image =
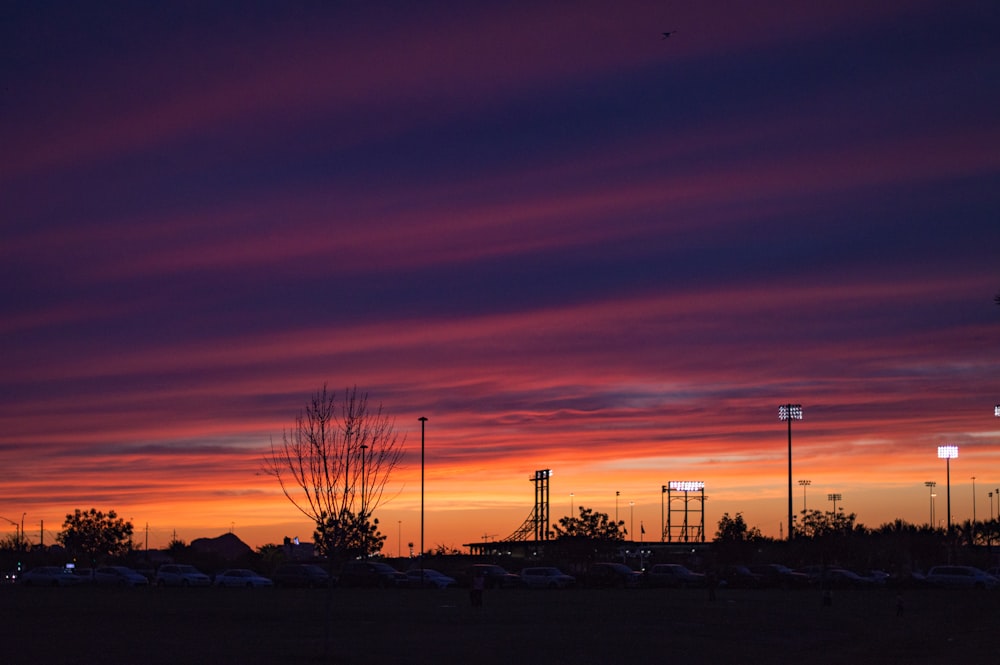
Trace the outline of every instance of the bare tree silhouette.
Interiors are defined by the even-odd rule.
[[[325,387],[316,393],[290,429],[283,431],[280,444],[272,441],[270,454],[264,457],[264,472],[276,478],[284,494],[297,509],[316,524],[315,543],[330,559],[343,559],[372,554],[378,551],[386,538],[377,532],[377,521],[369,519],[381,502],[391,473],[401,460],[403,441],[395,430],[393,420],[385,414],[381,405],[370,409],[367,395],[356,388],[346,389],[340,399]]]

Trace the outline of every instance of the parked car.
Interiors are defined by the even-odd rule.
[[[876,582],[869,578],[863,577],[852,571],[841,568],[828,568],[820,575],[819,584],[825,588],[867,588],[876,586]]]
[[[475,564],[467,568],[463,577],[463,582],[465,586],[471,586],[472,579],[477,576],[483,576],[485,579],[485,588],[489,589],[498,588],[509,588],[521,586],[521,579],[519,575],[509,572],[501,566],[493,564]]]
[[[531,588],[560,589],[570,587],[575,585],[576,581],[574,577],[564,573],[556,567],[531,567],[522,569],[520,573],[521,580],[524,586]]]
[[[926,578],[929,584],[940,587],[951,588],[963,588],[994,589],[1000,586],[1000,580],[988,574],[983,570],[970,566],[944,565],[932,567],[928,572]]]
[[[84,585],[89,585],[94,583],[94,569],[89,567],[82,567],[84,568],[77,567],[73,564],[67,564],[66,568],[79,579],[80,583]]]
[[[349,561],[343,568],[339,577],[339,585],[346,587],[372,587],[385,588],[406,586],[408,582],[407,576],[401,572],[382,562],[364,561]]]
[[[442,589],[457,586],[457,581],[453,578],[432,569],[423,568],[425,569],[416,568],[410,570],[405,573],[407,580],[406,586],[413,588],[435,588]]]
[[[156,574],[155,581],[156,585],[162,587],[169,586],[190,587],[211,586],[211,580],[208,575],[203,573],[193,566],[181,564],[165,564],[160,566]]]
[[[74,574],[71,569],[55,566],[40,566],[25,572],[21,575],[21,583],[27,586],[53,586],[64,587],[77,586],[83,583],[82,579]]]
[[[785,566],[780,564],[755,564],[748,566],[750,571],[761,576],[762,586],[774,588],[803,588],[809,586],[810,582],[809,576],[803,573],[796,572]]]
[[[272,580],[262,576],[249,569],[229,569],[215,576],[214,585],[218,587],[243,587],[247,588],[268,587],[274,586]]]
[[[625,564],[612,562],[598,562],[590,566],[584,579],[585,586],[600,588],[612,587],[629,588],[639,587],[643,574],[634,570]]]
[[[296,563],[287,563],[279,566],[274,572],[272,576],[273,583],[277,586],[288,587],[314,588],[325,587],[337,584],[337,579],[330,576],[326,569],[316,564]]]
[[[706,578],[704,574],[694,572],[680,564],[655,564],[645,572],[644,579],[647,586],[654,587],[686,588],[697,587],[702,587],[706,585]]]
[[[132,587],[149,585],[149,580],[143,575],[132,569],[125,566],[104,566],[96,569],[93,573],[93,581],[95,585],[100,586]]]
[[[762,584],[761,576],[753,572],[746,565],[727,565],[722,567],[718,571],[718,578],[721,584],[729,588],[741,588],[745,589],[754,588],[760,588]]]

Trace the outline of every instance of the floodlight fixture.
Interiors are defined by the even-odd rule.
[[[788,422],[788,539],[792,540],[794,531],[793,512],[793,505],[792,454],[792,420],[802,420],[803,416],[802,404],[785,404],[779,406],[779,420]]]
[[[786,420],[803,420],[803,410],[801,404],[787,404],[779,406],[779,420],[785,421]]]
[[[705,485],[705,481],[669,481],[669,489],[673,491],[681,491],[685,492],[694,491],[700,491],[704,489]]]
[[[993,414],[997,417],[1000,417],[1000,404],[997,404],[995,407],[995,414]]]
[[[829,493],[828,496],[828,500],[833,502],[833,511],[835,515],[837,510],[836,505],[838,501],[842,500],[842,494],[838,493]]]
[[[954,459],[958,457],[958,446],[952,445],[946,445],[942,446],[938,446],[938,458],[943,459]]]

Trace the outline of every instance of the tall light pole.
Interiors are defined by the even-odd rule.
[[[971,476],[972,483],[973,507],[972,516],[973,526],[973,530],[975,530],[976,516],[976,504],[975,481],[975,476]]]
[[[779,406],[779,420],[787,421],[788,425],[788,540],[792,540],[794,528],[793,525],[793,499],[792,494],[793,490],[792,479],[792,420],[801,420],[803,416],[802,406],[799,404],[786,404]]]
[[[938,446],[938,459],[946,459],[947,487],[947,532],[950,537],[952,531],[952,517],[950,499],[950,460],[958,457],[958,446],[954,445],[946,445],[942,446]]]
[[[630,509],[630,537],[634,542],[634,501],[629,501]]]
[[[660,531],[661,535],[661,542],[664,542],[665,523],[664,496],[668,489],[666,485],[661,485],[661,527]]]
[[[803,489],[803,514],[805,514],[807,510],[806,493],[806,488],[811,484],[811,480],[802,479],[797,482]]]
[[[828,496],[828,500],[833,502],[833,515],[836,515],[837,506],[836,508],[837,501],[842,500],[842,494],[838,493],[829,493]]]
[[[932,530],[934,529],[934,499],[936,495],[933,489],[937,486],[935,481],[925,481],[925,486],[929,488],[930,499],[929,518],[930,522],[929,523]]]
[[[420,549],[421,571],[421,578],[423,581],[424,532],[424,519],[425,497],[425,424],[428,419],[427,417],[420,417],[419,420],[421,424],[421,509],[420,532]]]
[[[619,503],[620,491],[615,491],[615,521],[617,525],[619,522]]]
[[[575,493],[570,492],[570,497],[570,511],[569,515],[571,519],[572,518],[574,513],[574,501]]]

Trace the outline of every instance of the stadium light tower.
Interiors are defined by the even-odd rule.
[[[836,506],[838,501],[842,500],[842,494],[838,493],[829,493],[828,496],[828,500],[833,502],[833,515],[837,514],[837,510]]]
[[[925,486],[929,488],[930,497],[929,520],[929,525],[933,531],[934,525],[934,499],[936,496],[934,489],[936,486],[936,481],[925,481]]]
[[[786,404],[779,406],[779,420],[787,421],[788,425],[788,540],[792,540],[794,528],[793,525],[793,498],[792,461],[792,420],[801,420],[803,416],[802,406],[799,404]]]
[[[938,446],[938,459],[946,459],[947,487],[947,530],[949,537],[952,532],[952,519],[950,499],[950,460],[958,457],[958,446],[954,445],[946,445],[942,446]]]
[[[803,487],[803,514],[805,514],[807,510],[806,492],[806,488],[811,484],[811,480],[804,479],[800,479],[798,482],[799,485]]]

